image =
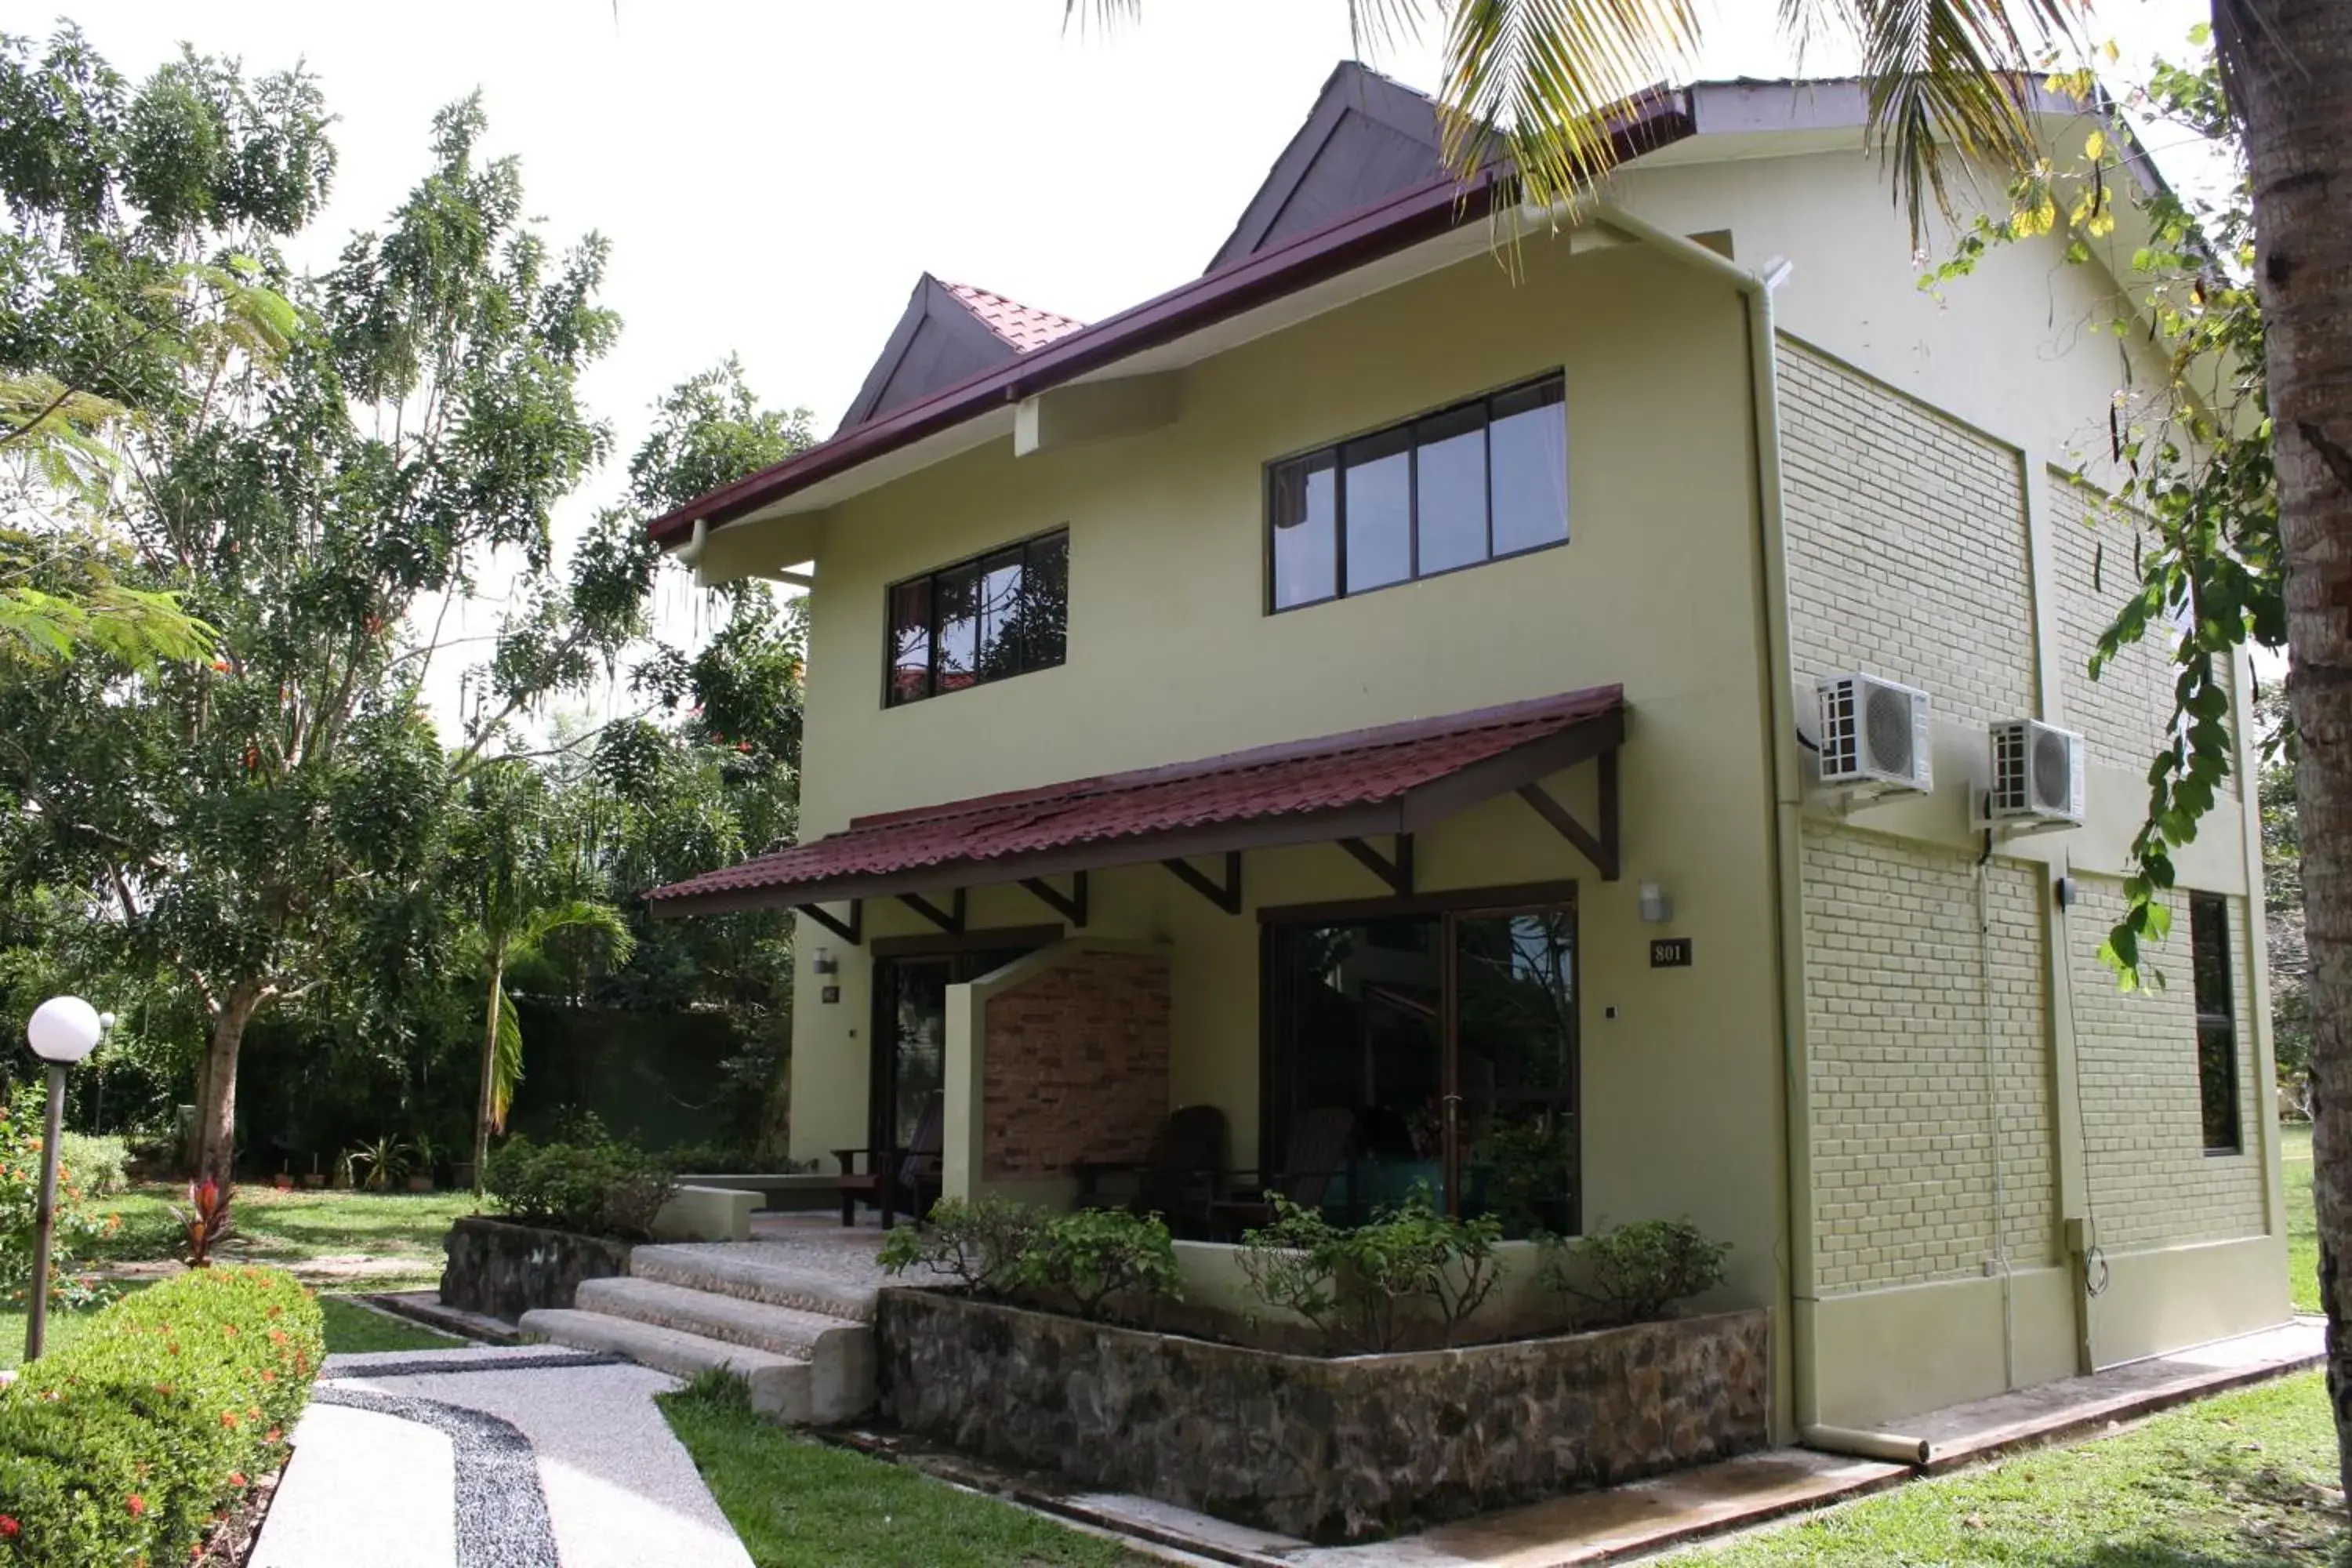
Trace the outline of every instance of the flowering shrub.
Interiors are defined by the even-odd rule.
[[[323,1352],[320,1314],[308,1293],[286,1272],[254,1268],[220,1268],[185,1274],[113,1305],[79,1338],[32,1365],[0,1395],[0,1562],[71,1568],[186,1563],[222,1510],[257,1476],[279,1465],[286,1433],[305,1405]]]
[[[27,1299],[33,1270],[45,1110],[40,1090],[20,1091],[12,1101],[0,1100],[0,1305],[19,1306]],[[107,1233],[117,1222],[110,1215],[102,1220],[91,1212],[73,1170],[60,1169],[52,1256],[51,1300],[58,1306],[78,1307],[93,1304],[101,1297],[96,1283],[76,1273],[71,1259],[77,1245]]]

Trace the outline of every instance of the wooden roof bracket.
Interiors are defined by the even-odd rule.
[[[1616,881],[1621,877],[1620,832],[1621,815],[1617,753],[1612,748],[1597,756],[1599,831],[1591,831],[1536,782],[1520,786],[1517,793],[1599,870],[1603,881]]]
[[[966,917],[966,890],[959,887],[953,892],[950,911],[943,911],[919,894],[909,893],[898,895],[902,903],[937,926],[949,935],[961,935],[964,931]]]
[[[1237,849],[1225,853],[1224,886],[1221,887],[1186,860],[1180,858],[1163,859],[1161,863],[1176,877],[1228,915],[1240,915],[1243,905],[1242,853]]]
[[[1414,889],[1413,835],[1408,832],[1395,834],[1392,856],[1384,857],[1365,839],[1355,837],[1344,837],[1336,840],[1339,846],[1386,883],[1399,898],[1410,898]]]
[[[1087,870],[1079,869],[1073,873],[1073,890],[1066,896],[1043,878],[1028,878],[1021,879],[1020,886],[1076,927],[1082,929],[1088,924],[1088,876]]]
[[[849,902],[849,915],[845,922],[814,903],[796,905],[796,910],[852,946],[861,945],[863,927],[861,900],[852,899]]]

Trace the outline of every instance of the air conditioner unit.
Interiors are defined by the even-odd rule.
[[[2072,826],[2084,822],[2085,810],[2085,765],[2082,736],[2033,720],[2020,719],[1995,723],[1990,729],[1991,782],[1985,802],[1985,818],[1992,825]]]
[[[1926,791],[1932,789],[1931,703],[1927,692],[1858,672],[1822,678],[1818,682],[1820,778],[1824,786],[1868,792]]]

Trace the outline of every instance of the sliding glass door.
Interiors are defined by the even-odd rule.
[[[1573,902],[1558,895],[1525,905],[1483,900],[1455,910],[1419,903],[1401,913],[1340,911],[1272,921],[1266,942],[1268,1148],[1278,1169],[1292,1125],[1309,1110],[1341,1106],[1355,1113],[1360,1158],[1331,1202],[1354,1219],[1425,1185],[1449,1211],[1469,1216],[1493,1213],[1514,1236],[1540,1227],[1566,1234],[1578,1226],[1577,1003]]]
[[[934,952],[904,952],[878,958],[875,963],[874,1026],[870,1036],[869,1148],[904,1150],[912,1142],[927,1108],[942,1095],[944,1085],[947,986],[982,976],[1034,950],[1035,942]]]

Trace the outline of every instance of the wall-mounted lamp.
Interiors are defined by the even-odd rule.
[[[839,971],[839,963],[827,946],[818,946],[814,950],[813,962],[814,972],[819,974],[836,974]]]
[[[1639,918],[1645,923],[1664,923],[1672,920],[1674,912],[1672,899],[1660,883],[1644,881],[1638,888]]]

